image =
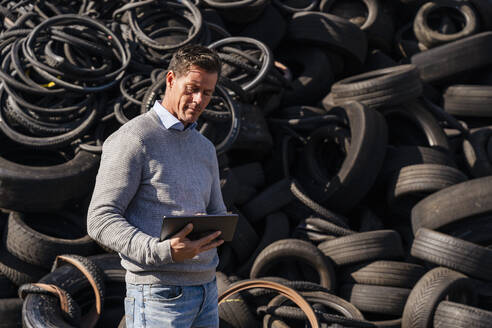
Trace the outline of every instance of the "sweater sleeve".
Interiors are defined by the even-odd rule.
[[[215,148],[213,148],[213,157],[214,161],[213,166],[213,180],[211,188],[211,194],[208,206],[207,207],[207,214],[216,215],[227,214],[227,209],[225,205],[223,200],[221,191],[218,164],[217,157],[215,152]]]
[[[145,158],[145,149],[141,141],[135,136],[116,132],[105,141],[99,169],[91,201],[89,206],[87,218],[87,231],[91,238],[141,264],[150,265],[174,262],[171,255],[170,240],[160,242],[158,238],[150,236],[128,222],[124,215],[126,209],[140,186]]]

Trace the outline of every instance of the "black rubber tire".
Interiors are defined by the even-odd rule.
[[[270,2],[266,0],[255,0],[244,6],[235,6],[236,2],[217,1],[212,7],[216,7],[219,12],[224,20],[232,22],[237,24],[246,24],[251,22],[259,18],[264,11],[266,7]],[[227,5],[234,6],[233,8],[221,8],[217,7],[217,3],[219,3]],[[213,1],[205,0],[202,2],[210,4]]]
[[[401,318],[397,318],[399,319],[393,319],[377,321],[371,321],[372,324],[376,326],[374,327],[381,328],[401,328]]]
[[[405,24],[396,30],[395,37],[395,49],[399,56],[403,58],[406,61],[408,61],[410,57],[422,51],[418,47],[418,40],[416,40],[413,30],[413,26],[412,22],[408,22],[410,23]]]
[[[240,211],[233,209],[234,213],[238,213],[238,220],[233,238],[230,244],[236,256],[236,262],[240,263],[247,260],[255,250],[260,240],[259,236],[251,224],[247,217],[245,217]]]
[[[378,180],[386,180],[391,177],[394,173],[399,171],[404,167],[412,165],[425,164],[435,164],[444,165],[452,167],[456,167],[456,165],[448,153],[447,153],[435,148],[419,146],[405,146],[392,147],[388,147],[384,163],[379,175]]]
[[[25,132],[21,132],[9,122],[10,120],[7,113],[5,113],[8,107],[3,103],[3,88],[0,88],[0,102],[2,105],[0,112],[0,131],[10,139],[26,147],[36,149],[51,150],[68,146],[86,134],[93,125],[95,125],[103,104],[102,100],[97,103],[92,103],[90,111],[87,114],[77,127],[66,132],[52,136],[33,136]]]
[[[480,20],[481,30],[492,30],[492,4],[487,0],[470,0],[480,17]]]
[[[371,49],[367,55],[366,60],[363,67],[363,72],[368,72],[376,70],[391,67],[399,64],[388,55],[384,52],[378,49]]]
[[[479,30],[479,25],[478,16],[469,1],[445,0],[434,0],[421,6],[414,19],[413,29],[418,40],[428,49],[435,47],[439,45],[452,42],[474,34]],[[432,13],[442,8],[451,8],[460,12],[464,17],[466,22],[463,28],[459,31],[450,34],[442,33],[431,28],[428,23],[429,17]]]
[[[219,315],[220,327],[233,328],[239,328],[260,327],[259,323],[240,293],[236,293],[234,298],[228,298],[232,301],[224,302],[219,305]],[[231,283],[227,276],[220,272],[217,272],[216,275],[218,291],[219,296],[230,287]]]
[[[235,176],[235,175],[229,167],[224,167],[219,169],[219,175],[221,192],[223,196],[223,200],[226,208],[231,208],[235,204],[238,194],[240,190],[240,186]]]
[[[236,166],[231,168],[236,178],[240,184],[245,184],[249,185],[253,187],[260,188],[264,186],[265,182],[265,174],[262,166],[260,162],[251,162],[253,163],[244,164],[240,166]]]
[[[42,119],[38,117],[34,118],[25,112],[26,109],[20,107],[18,103],[10,97],[9,97],[4,107],[5,111],[5,117],[15,125],[28,132],[31,136],[42,137],[53,137],[67,133],[67,134],[77,128],[91,113],[87,110],[84,111],[84,116],[76,117],[67,122],[53,123],[43,121]],[[83,136],[83,132],[81,132],[80,137]],[[77,136],[73,137],[77,139]]]
[[[225,30],[227,29],[225,25],[224,21],[219,13],[216,9],[209,7],[201,7],[200,10],[203,19],[205,23],[211,23],[220,27]]]
[[[124,304],[124,300],[126,296],[126,287],[124,283],[119,283],[119,288],[110,288],[111,295],[109,291],[105,298],[104,309],[101,316],[98,321],[98,325],[95,327],[114,327],[118,323],[119,323],[121,318],[125,316]]]
[[[240,128],[241,128],[240,123],[239,113],[240,107],[238,103],[232,99],[232,97],[227,89],[219,84],[216,86],[215,93],[221,99],[220,106],[228,110],[228,114],[230,114],[230,123],[228,122],[226,130],[227,132],[222,140],[214,141],[214,144],[216,149],[217,155],[221,155],[231,148],[239,134]],[[200,133],[205,133],[206,124],[203,124],[200,129]]]
[[[301,180],[307,182],[307,180],[303,179],[303,175],[308,175],[313,177],[316,182],[322,185],[325,191],[330,183],[330,179],[334,174],[342,165],[343,156],[347,154],[351,144],[351,138],[350,131],[344,127],[333,124],[325,124],[311,131],[306,141],[302,156],[298,159],[299,165],[298,174]],[[311,184],[304,183],[309,186]]]
[[[310,132],[327,124],[340,123],[344,123],[344,119],[335,115],[326,114],[326,110],[317,107],[304,105],[302,106],[289,106],[275,112],[275,118],[270,117],[268,121],[280,127],[288,127],[293,129],[298,132]]]
[[[444,109],[450,114],[458,116],[481,117],[492,117],[492,85],[454,85],[447,88],[444,93]]]
[[[416,65],[399,65],[393,67],[385,68],[353,76],[340,80],[333,84],[331,90],[334,105],[340,105],[346,102],[352,101],[356,101],[360,102],[366,106],[373,109],[383,106],[389,106],[402,104],[417,98],[422,94],[422,85],[418,75],[418,71]]]
[[[261,15],[255,20],[249,23],[245,28],[240,31],[238,35],[256,39],[264,43],[273,51],[277,48],[287,31],[287,21],[272,4],[268,4]]]
[[[45,212],[58,210],[71,201],[75,199],[79,199],[89,193],[93,187],[99,163],[100,156],[84,151],[79,151],[72,160],[62,164],[50,166],[30,166],[17,164],[13,162],[0,157],[0,165],[2,169],[0,173],[0,207],[25,212]]]
[[[362,206],[359,212],[359,221],[358,232],[366,232],[376,230],[380,230],[384,229],[383,221],[379,214],[377,214],[372,210],[366,206]]]
[[[438,121],[430,112],[425,105],[419,101],[415,101],[402,104],[398,106],[381,109],[382,114],[384,115],[388,123],[390,137],[393,132],[399,132],[393,130],[399,128],[391,125],[390,116],[395,114],[408,120],[419,128],[423,134],[426,143],[419,146],[428,146],[442,151],[450,155],[450,148],[448,139]]]
[[[340,236],[344,236],[354,234],[356,233],[356,231],[344,228],[329,221],[321,218],[310,217],[305,219],[306,227],[308,229],[312,229],[311,227],[320,232],[325,234],[329,234],[337,237]]]
[[[353,284],[345,284],[340,287],[340,296],[356,306],[359,310],[367,312],[399,316],[403,313],[403,309],[411,289],[398,287],[392,287],[375,285]]]
[[[320,285],[320,284],[308,281],[296,281],[288,280],[284,278],[276,276],[270,277],[263,277],[260,279],[277,282],[295,290],[302,293],[305,292],[319,292],[330,293],[330,290]],[[271,296],[277,294],[277,292],[271,289],[265,288],[259,288],[250,290],[244,292],[251,297]]]
[[[7,298],[15,297],[17,294],[17,286],[14,285],[4,274],[0,273],[0,299]]]
[[[439,232],[424,228],[420,228],[417,232],[414,239],[411,251],[411,255],[415,257],[431,263],[450,268],[476,278],[488,281],[492,281],[492,249],[474,244]]]
[[[480,282],[477,284],[477,288],[479,291],[479,296],[477,306],[488,311],[492,311],[492,284],[490,283],[486,283]]]
[[[490,161],[492,162],[492,138],[489,138],[487,145],[487,148],[486,148],[489,160]]]
[[[332,229],[336,230],[336,226],[340,227],[340,232],[349,232],[348,219],[324,207],[313,200],[303,191],[301,187],[297,182],[298,181],[293,180],[290,188],[292,192],[298,201],[304,205],[317,215],[319,215],[334,225]]]
[[[260,277],[266,273],[281,260],[296,260],[301,261],[313,267],[318,272],[320,285],[330,290],[336,287],[335,272],[333,266],[329,260],[322,254],[320,250],[310,243],[299,239],[283,239],[275,242],[266,247],[256,258],[251,269],[250,278],[254,279]]]
[[[0,301],[0,328],[18,328],[22,327],[22,310],[23,300],[20,298],[2,298]]]
[[[231,147],[231,149],[239,152],[244,151],[249,151],[260,154],[269,154],[273,146],[273,139],[261,108],[255,105],[244,103],[240,103],[240,118],[241,122],[238,136]]]
[[[393,261],[373,261],[375,262],[364,263],[352,266],[343,267],[338,276],[340,281],[344,282],[371,285],[376,285],[393,287],[412,288],[416,283],[427,271],[423,266],[417,264]]]
[[[2,240],[0,247],[0,272],[17,286],[27,283],[36,282],[42,277],[50,271],[42,268],[25,262],[21,260],[9,253],[5,245],[5,242],[8,231],[7,226],[4,230]]]
[[[410,217],[411,211],[414,205],[420,200],[437,191],[468,180],[467,176],[459,170],[455,168],[443,165],[435,164],[419,164],[404,167],[388,182],[387,195],[387,202],[394,213],[403,213],[405,217]]]
[[[463,149],[464,162],[472,176],[478,178],[492,175],[492,161],[489,155],[490,153],[488,148],[490,143],[492,146],[492,127],[484,127],[472,132],[463,139]]]
[[[318,248],[338,266],[353,264],[365,261],[389,259],[389,260],[403,258],[404,255],[400,236],[395,230],[379,230],[349,235],[324,242],[318,245]]]
[[[22,313],[23,327],[27,328],[46,327],[53,327],[68,328],[73,326],[66,323],[61,316],[61,312],[57,303],[52,301],[54,298],[44,295],[34,294],[30,294],[25,297]],[[71,265],[63,265],[52,272],[43,277],[39,282],[50,284],[54,284],[64,289],[72,295],[82,308],[85,306],[91,307],[94,303],[94,292],[87,278],[77,269]],[[95,264],[102,274],[103,281],[100,282],[104,287],[113,286],[122,294],[125,280],[125,271],[121,266],[121,260],[119,256],[115,254],[106,254],[102,255],[92,256],[87,258]],[[102,296],[107,295],[103,291]],[[123,298],[124,294],[119,297]]]
[[[290,328],[292,327],[283,322],[280,318],[273,316],[269,314],[266,314],[263,318],[263,325],[260,327],[267,328]]]
[[[264,315],[263,320],[263,325],[260,327],[267,328],[289,328],[292,326],[287,325],[280,317],[272,315],[268,313]],[[283,303],[286,299],[282,295],[278,295],[274,297],[268,302],[268,303],[265,309],[267,311],[268,307],[272,307],[277,306]]]
[[[331,291],[323,287],[317,283],[306,281],[288,280],[284,278],[276,276],[269,277],[261,277],[262,280],[273,281],[281,284],[300,292],[319,291],[329,293]],[[242,291],[242,295],[249,304],[253,304],[258,307],[266,304],[273,297],[279,293],[271,289],[267,288],[254,288],[254,289]],[[243,280],[240,280],[240,282],[248,280],[247,279]]]
[[[453,167],[437,164],[416,164],[402,168],[393,181],[389,183],[388,196],[388,200],[390,203],[401,197],[414,193],[421,194],[423,199],[425,195],[468,180],[467,176],[459,170]]]
[[[420,228],[437,229],[446,225],[469,217],[485,215],[492,213],[492,176],[469,180],[453,186],[443,189],[428,196],[415,205],[412,211],[412,226],[414,233]]]
[[[433,324],[435,328],[455,327],[458,328],[467,328],[471,327],[476,328],[484,328],[489,327],[492,320],[492,312],[466,305],[448,301],[441,301],[437,307],[434,316]]]
[[[367,39],[365,33],[357,26],[345,19],[337,16],[325,13],[312,11],[298,12],[293,15],[288,28],[287,39],[302,43],[306,43],[326,47],[342,54],[357,63],[362,64],[365,60],[367,49]]]
[[[383,49],[387,51],[391,49],[394,33],[395,24],[391,10],[392,4],[377,0],[364,0],[356,2],[351,2],[331,0],[321,0],[320,5],[320,11],[336,15],[343,18],[347,19],[354,24],[360,27],[367,34],[368,42],[370,47]],[[361,4],[365,7],[362,12]]]
[[[231,281],[229,280],[227,275],[220,271],[217,271],[216,273],[216,277],[218,293],[219,295],[226,291],[231,283]]]
[[[293,14],[297,12],[309,11],[316,10],[318,4],[317,0],[304,1],[294,0],[292,1],[272,0],[273,5],[277,7],[284,16],[289,17]]]
[[[235,205],[241,207],[245,204],[251,200],[258,194],[258,190],[254,187],[247,185],[244,184],[239,186],[239,190],[238,193],[235,198]]]
[[[250,276],[250,272],[254,262],[256,258],[264,248],[276,241],[288,238],[290,234],[289,233],[289,222],[288,218],[284,213],[280,212],[276,212],[266,216],[265,222],[265,227],[261,239],[258,244],[254,252],[250,255],[249,259],[245,262],[239,262],[242,263],[235,271],[238,275],[246,277]]]
[[[232,248],[228,243],[220,245],[217,250],[218,252],[219,259],[219,263],[216,269],[218,271],[222,272],[226,274],[231,274],[232,270],[232,269],[235,265],[234,260],[234,254]]]
[[[436,82],[453,77],[470,70],[486,66],[492,64],[492,58],[490,54],[492,51],[492,32],[483,32],[466,38],[428,50],[412,56],[411,63],[417,66],[419,70],[421,79],[426,82]]]
[[[312,291],[308,292],[301,292],[301,295],[312,305],[318,304],[331,309],[327,313],[315,310],[315,312],[321,317],[321,321],[329,323],[341,324],[348,327],[374,327],[369,323],[364,321],[364,318],[361,312],[352,304],[337,296],[330,293],[319,291]],[[269,302],[264,311],[268,314],[264,317],[271,315],[274,317],[289,318],[300,320],[305,319],[305,314],[298,308],[290,306],[284,306],[282,305],[287,299],[281,295],[278,295]],[[270,327],[276,327],[279,325],[275,324]],[[337,314],[330,314],[333,312],[337,312]],[[267,319],[264,323],[271,320]]]
[[[294,70],[292,79],[289,86],[283,90],[281,102],[284,107],[288,106],[313,104],[326,95],[329,91],[331,86],[335,80],[335,76],[333,70],[332,65],[328,57],[323,50],[316,47],[307,45],[301,48],[285,47],[280,47],[277,60],[289,68],[301,67],[298,72]]]
[[[75,215],[66,214],[60,213],[57,220],[58,230],[52,231],[51,235],[37,231],[33,228],[25,221],[26,215],[19,212],[12,211],[9,216],[8,231],[6,238],[6,245],[7,249],[11,254],[28,263],[42,267],[50,270],[57,255],[66,254],[76,254],[86,256],[94,254],[97,248],[95,242],[86,234],[81,233],[81,237],[73,237],[73,234],[67,231],[79,229],[85,232],[85,226],[81,226],[85,220],[81,220]],[[75,224],[76,228],[72,229]]]
[[[308,228],[303,228],[304,225],[301,222],[301,225],[296,227],[292,235],[293,238],[296,238],[310,242],[315,245],[317,245],[322,242],[336,238],[335,236],[326,234],[325,233],[321,233],[315,230],[312,230]]]
[[[65,320],[70,324],[75,325],[80,325],[81,315],[81,309],[78,303],[74,299],[71,294],[64,290],[59,287],[57,292],[48,291],[40,287],[33,284],[24,284],[18,288],[18,293],[21,298],[25,298],[29,294],[33,294],[46,295],[57,300],[61,304],[58,291],[62,293],[66,301],[65,308],[61,308],[62,315]]]
[[[243,206],[242,210],[246,217],[252,222],[256,222],[265,217],[269,214],[275,212],[295,199],[295,198],[290,189],[291,179],[285,178],[274,183],[263,190],[258,195]]]
[[[105,278],[103,271],[97,263],[91,258],[73,254],[61,254],[54,263],[51,270],[52,273],[62,266],[69,265],[75,267],[75,265],[69,262],[69,259],[76,262],[78,266],[82,266],[83,270],[76,267],[76,269],[82,272],[82,270],[86,272],[91,276],[92,280],[90,283],[93,289],[97,289],[101,299],[101,305],[104,306],[104,301],[106,293],[106,289]],[[92,289],[91,291],[93,294],[94,292]]]
[[[328,112],[348,117],[350,128],[350,142],[345,159],[335,176],[329,178],[324,174],[317,174],[309,181],[302,181],[307,193],[317,201],[334,211],[343,213],[349,211],[363,198],[373,185],[382,166],[387,143],[387,126],[381,114],[356,102],[352,102],[332,109]],[[308,160],[312,160],[313,153],[310,153]],[[318,171],[323,172],[321,167]],[[306,146],[306,151],[310,150]]]
[[[246,91],[250,91],[256,86],[260,84],[265,78],[268,72],[272,69],[273,65],[273,55],[270,48],[262,42],[258,40],[252,38],[246,37],[229,37],[214,42],[208,45],[207,47],[216,51],[220,55],[222,47],[230,47],[234,48],[233,44],[241,44],[246,45],[247,49],[260,50],[261,56],[257,59],[260,63],[257,68],[258,72],[254,77],[241,85],[242,89]],[[243,48],[239,47],[239,51]],[[265,1],[263,0],[256,0],[259,1]]]
[[[0,210],[0,233],[2,233],[4,228],[6,225],[8,221],[8,219],[9,211],[1,209]]]
[[[461,220],[455,223],[453,223],[439,229],[439,231],[454,237],[479,245],[486,247],[492,245],[492,215],[484,215],[486,216],[473,217],[466,219]]]
[[[474,304],[477,297],[473,282],[471,279],[464,275],[446,268],[438,267],[426,273],[417,283],[412,290],[405,305],[402,317],[402,328],[431,328],[436,308],[441,300],[448,296],[448,300],[455,300],[464,301],[470,304]]]

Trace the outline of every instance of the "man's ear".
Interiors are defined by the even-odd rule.
[[[171,88],[174,83],[174,81],[176,77],[174,72],[170,70],[169,70],[166,75],[166,86],[167,88]]]

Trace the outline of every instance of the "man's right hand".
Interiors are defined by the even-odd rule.
[[[189,223],[181,230],[170,238],[171,251],[173,262],[181,262],[187,259],[190,259],[203,252],[217,247],[223,243],[223,240],[215,240],[221,233],[221,231],[217,231],[213,233],[196,240],[191,240],[186,237],[193,229],[193,225]]]

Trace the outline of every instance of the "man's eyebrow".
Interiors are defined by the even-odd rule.
[[[200,86],[200,83],[197,81],[189,81],[191,82],[186,82],[185,85]]]
[[[193,86],[200,87],[200,83],[199,83],[195,81],[189,81],[191,82],[187,82],[186,81],[185,86]],[[215,90],[215,86],[213,89],[204,89],[207,91],[213,91]]]

